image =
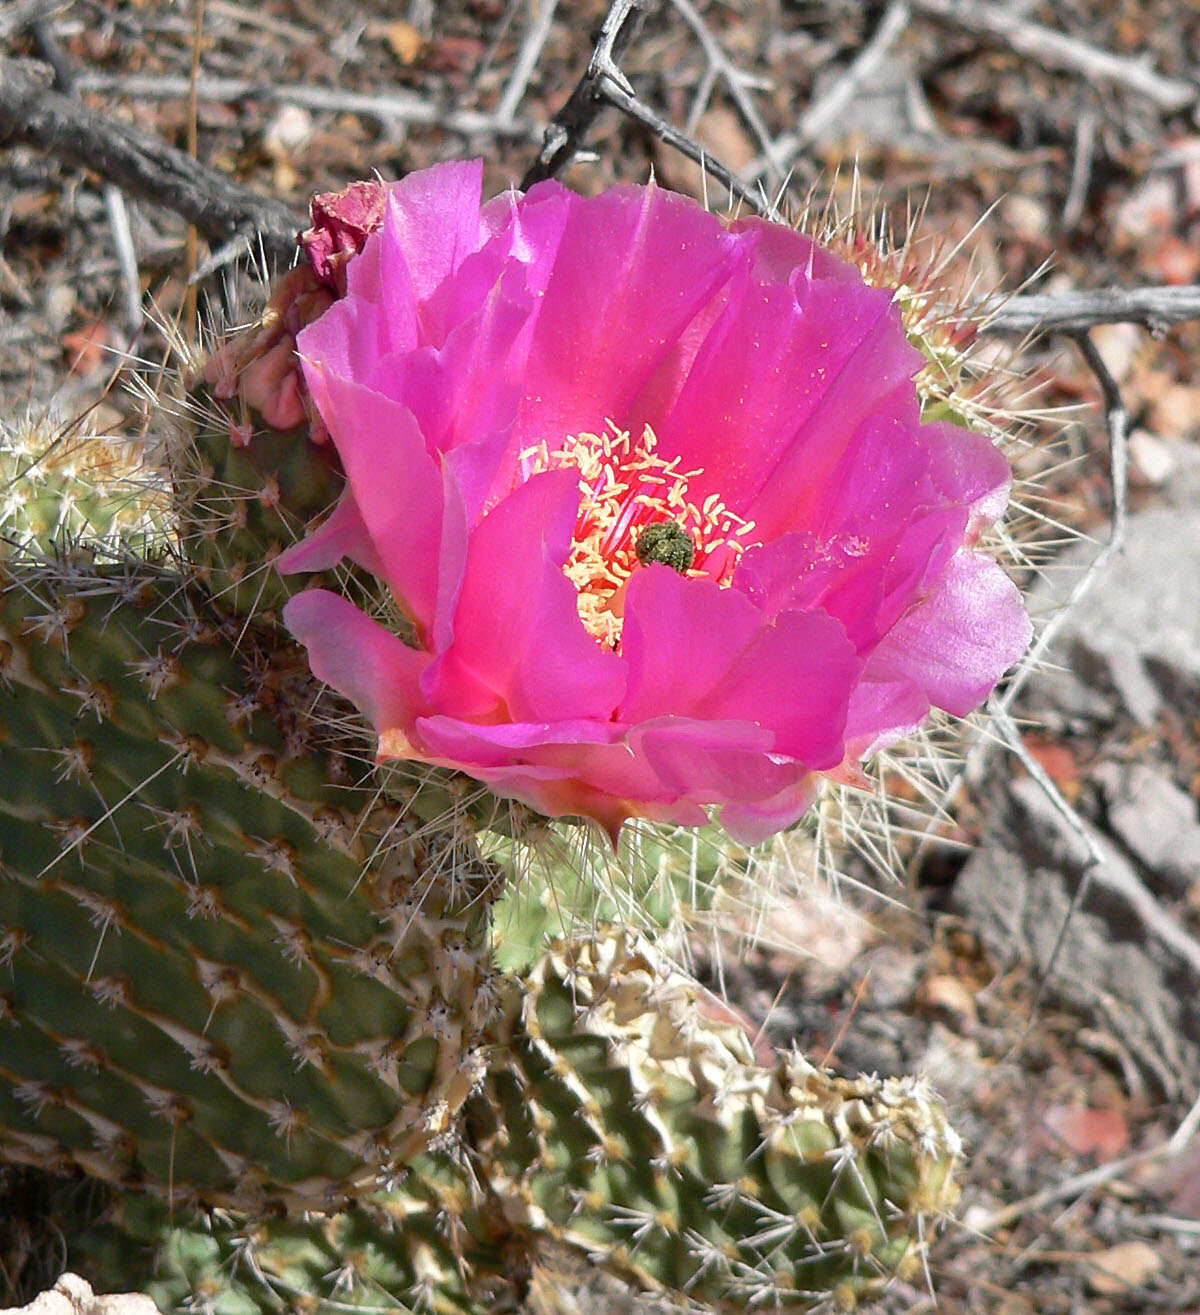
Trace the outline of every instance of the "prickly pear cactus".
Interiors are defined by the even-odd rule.
[[[490,1038],[494,1048],[491,1074],[468,1103],[454,1155],[418,1159],[404,1180],[320,1219],[250,1219],[224,1214],[180,1227],[162,1203],[134,1197],[114,1201],[106,1217],[74,1232],[69,1262],[99,1285],[127,1282],[135,1274],[165,1309],[203,1303],[219,1315],[258,1315],[284,1303],[317,1312],[398,1303],[408,1309],[466,1313],[518,1310],[538,1267],[555,1268],[574,1255],[650,1292],[716,1311],[850,1309],[920,1263],[926,1225],[953,1200],[952,1170],[959,1146],[936,1100],[916,1081],[840,1080],[792,1055],[760,1068],[743,1032],[698,1010],[699,989],[666,963],[647,941],[621,929],[599,929],[590,937],[558,942],[526,979],[509,978]]]
[[[100,1178],[244,1206],[329,1207],[393,1171],[445,1133],[483,1067],[480,1038],[487,1011],[487,909],[494,883],[465,829],[414,837],[398,808],[378,799],[365,766],[323,744],[319,694],[296,651],[205,612],[181,579],[138,563],[106,568],[81,562],[55,565],[12,564],[0,579],[4,790],[0,798],[0,1152],[17,1162],[78,1165]]]
[[[481,1174],[510,1225],[585,1257],[647,1290],[680,1296],[711,1310],[807,1309],[833,1298],[844,1309],[878,1293],[890,1278],[917,1268],[927,1224],[955,1200],[952,1171],[961,1146],[928,1086],[914,1079],[840,1079],[793,1053],[760,1068],[748,1037],[736,1026],[703,1015],[703,992],[628,928],[610,928],[591,937],[556,943],[519,988],[510,988],[492,1032],[495,1058],[483,1090],[467,1104],[467,1134]]]
[[[408,1184],[378,1192],[335,1215],[250,1218],[221,1211],[182,1220],[163,1200],[136,1194],[113,1194],[99,1212],[71,1232],[70,1263],[88,1275],[97,1288],[129,1283],[150,1294],[162,1311],[201,1307],[215,1315],[263,1315],[283,1309],[333,1313],[353,1309],[435,1312],[439,1315],[501,1315],[519,1310],[530,1280],[529,1259],[502,1227],[498,1231],[468,1205],[468,1185],[433,1162],[422,1161]]]
[[[278,575],[273,561],[341,496],[342,473],[305,401],[294,336],[342,291],[337,278],[375,220],[370,204],[324,276],[302,266],[280,282],[259,324],[216,350],[181,393],[163,461],[118,472],[140,495],[117,501],[103,447],[58,465],[9,446],[4,531],[15,544],[86,549],[52,561],[15,554],[0,574],[0,1158],[54,1170],[77,1169],[112,1186],[103,1217],[71,1231],[69,1263],[107,1290],[145,1286],[164,1309],[199,1306],[218,1315],[392,1307],[467,1315],[520,1309],[537,1266],[580,1257],[636,1287],[709,1311],[848,1309],[919,1264],[927,1225],[951,1204],[958,1143],[931,1093],[917,1080],[840,1080],[793,1054],[761,1066],[751,1040],[666,955],[688,909],[711,913],[746,874],[742,854],[717,850],[682,862],[679,847],[646,836],[636,864],[614,882],[556,834],[497,909],[504,881],[547,836],[527,811],[452,773],[373,768],[365,740],[312,680],[304,658],[275,625],[280,605],[313,577]],[[129,535],[179,548],[178,571],[129,555]]]

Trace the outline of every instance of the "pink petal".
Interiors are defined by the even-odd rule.
[[[864,679],[857,686],[850,700],[846,729],[847,761],[863,761],[905,739],[917,729],[929,715],[930,703],[923,689],[911,679],[886,682]]]
[[[862,421],[879,410],[898,389],[912,393],[910,379],[924,360],[907,342],[887,292],[826,281],[804,282],[797,291],[776,285],[762,286],[743,276],[697,357],[673,411],[659,435],[663,455],[677,455],[704,472],[688,486],[695,502],[714,493],[756,525],[756,537],[767,538],[814,523],[813,504],[822,496],[825,478],[843,455]]]
[[[814,802],[820,790],[820,778],[810,774],[799,778],[770,799],[754,803],[730,803],[721,810],[720,819],[722,827],[737,842],[749,845],[758,844],[797,822]]]
[[[316,529],[276,558],[275,566],[281,573],[311,572],[331,569],[346,557],[370,573],[380,576],[384,575],[384,567],[350,490],[346,489],[335,508]]]
[[[428,655],[408,646],[345,599],[326,590],[308,590],[295,595],[284,607],[283,621],[293,636],[307,647],[313,674],[352,701],[380,733],[397,727],[407,734],[422,706],[418,679],[429,660]]]
[[[775,751],[792,756],[813,767],[825,767],[841,760],[846,707],[861,665],[840,623],[821,613],[784,612],[770,621],[738,590],[722,589],[707,579],[687,579],[663,566],[652,565],[636,572],[628,588],[622,651],[629,665],[629,696],[617,715],[631,723],[669,715],[755,723],[775,733]]]
[[[896,624],[872,655],[865,674],[874,681],[912,680],[922,688],[932,704],[958,716],[965,716],[985,699],[1005,671],[1015,663],[1031,642],[1032,629],[1015,586],[996,563],[978,553],[962,552],[952,560],[934,592]]]
[[[530,354],[519,437],[553,441],[581,431],[598,432],[610,418],[621,424],[631,403],[692,319],[747,257],[746,239],[730,235],[717,219],[683,198],[653,186],[645,188],[620,187],[593,198],[572,197],[572,211],[561,236]],[[629,417],[630,424],[640,424],[642,417]]]
[[[491,510],[471,531],[460,593],[452,624],[452,641],[428,675],[426,685],[429,701],[452,715],[527,721],[610,717],[625,688],[625,665],[615,654],[603,651],[582,626],[577,607],[577,591],[563,573],[578,512],[578,474],[572,470],[559,470],[532,477]]]
[[[730,226],[732,231],[751,234],[757,239],[754,272],[761,280],[787,284],[799,278],[808,279],[832,280],[856,286],[862,284],[862,275],[856,266],[822,248],[813,238],[790,227],[751,216],[736,221]]]
[[[480,245],[482,233],[480,220],[483,159],[439,163],[409,174],[389,187],[388,212],[384,228],[408,271],[419,303],[430,300],[439,288]]]
[[[807,769],[773,751],[774,734],[752,722],[662,718],[630,728],[628,739],[630,748],[655,773],[661,795],[704,803],[723,803],[731,800],[760,799],[773,794]]]
[[[321,362],[304,360],[306,378],[342,460],[354,502],[382,564],[384,577],[421,628],[432,623],[438,584],[437,568],[443,516],[442,475],[426,450],[424,439],[410,412],[389,399],[325,368]]]

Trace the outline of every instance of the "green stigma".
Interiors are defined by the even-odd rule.
[[[663,522],[649,525],[642,532],[637,540],[636,551],[639,562],[644,566],[655,562],[661,563],[682,574],[691,567],[695,556],[694,544],[687,530],[678,522]]]

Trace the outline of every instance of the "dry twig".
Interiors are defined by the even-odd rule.
[[[776,145],[776,159],[757,160],[746,173],[751,180],[759,178],[770,164],[777,162],[785,166],[802,150],[827,132],[861,88],[877,73],[894,45],[909,23],[911,7],[907,0],[893,0],[871,38],[863,47],[851,63],[822,96],[810,105],[800,119],[796,131],[780,138]]]
[[[910,0],[914,10],[1005,46],[1045,68],[1080,74],[1090,82],[1108,82],[1148,99],[1167,113],[1179,112],[1200,103],[1200,84],[1165,76],[1139,60],[1123,58],[1058,31],[1013,15],[1011,6],[994,3],[989,0]]]
[[[58,11],[68,7],[70,0],[13,0],[0,9],[0,40],[5,40],[19,33],[36,22],[43,21]]]
[[[515,119],[516,111],[526,91],[550,31],[558,0],[535,0],[535,15],[518,52],[513,70],[494,112],[496,122],[514,129],[517,127]]]
[[[131,337],[136,336],[142,327],[142,312],[140,282],[136,253],[123,193],[113,182],[104,182],[103,200],[117,260],[126,329]],[[47,20],[38,18],[29,25],[39,52],[53,70],[55,88],[66,97],[75,98],[77,93],[74,73],[61,49]]]
[[[1077,334],[1102,324],[1126,322],[1140,324],[1153,332],[1158,332],[1167,325],[1200,319],[1200,285],[1122,289],[1106,289],[1014,296],[992,311],[985,310],[980,332],[1058,332]]]
[[[46,86],[32,62],[0,58],[0,144],[23,143],[69,164],[89,168],[126,191],[162,205],[195,224],[207,239],[221,242],[242,233],[257,233],[269,253],[290,258],[303,220],[287,206],[242,187],[151,136],[104,117]]]
[[[694,132],[705,109],[716,81],[723,80],[736,107],[755,138],[777,179],[782,180],[786,164],[781,150],[772,137],[747,90],[750,86],[761,86],[762,82],[733,64],[703,18],[690,0],[671,0],[672,5],[692,30],[703,48],[708,68],[694,97],[687,124],[687,133]]]
[[[500,119],[500,115],[448,108],[414,95],[353,93],[331,88],[289,84],[275,85],[237,78],[201,77],[195,84],[197,100],[222,104],[244,101],[294,105],[317,112],[348,113],[370,119],[391,130],[395,125],[436,126],[467,136],[485,134],[534,140],[537,130],[527,122]],[[176,100],[190,95],[191,79],[177,76],[130,76],[92,73],[79,76],[79,89],[141,100]]]
[[[608,83],[622,84],[632,97],[632,89],[616,63],[632,37],[643,0],[614,0],[605,18],[587,67],[568,100],[545,131],[541,150],[521,182],[521,190],[527,190],[536,183],[556,176],[567,168],[579,150],[593,122],[606,103],[612,103],[605,93]]]

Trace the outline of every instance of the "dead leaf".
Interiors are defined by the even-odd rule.
[[[1074,1152],[1081,1155],[1093,1155],[1101,1162],[1113,1159],[1125,1151],[1129,1142],[1129,1130],[1126,1120],[1118,1111],[1077,1105],[1055,1105],[1048,1108],[1042,1116],[1044,1124],[1054,1135]]]
[[[1074,751],[1068,744],[1048,736],[1032,734],[1022,736],[1022,742],[1032,758],[1039,763],[1069,802],[1077,802],[1082,789],[1081,770]]]
[[[110,340],[109,329],[102,319],[75,331],[63,335],[61,341],[70,372],[82,376],[89,375],[103,364],[110,354],[106,350]]]
[[[1140,1286],[1160,1270],[1162,1262],[1159,1251],[1143,1241],[1129,1241],[1087,1256],[1088,1271],[1086,1276],[1088,1284],[1095,1292],[1105,1295],[1118,1295]]]
[[[421,33],[412,25],[399,19],[386,25],[382,31],[385,41],[400,64],[406,66],[413,64],[421,54],[425,43]]]

